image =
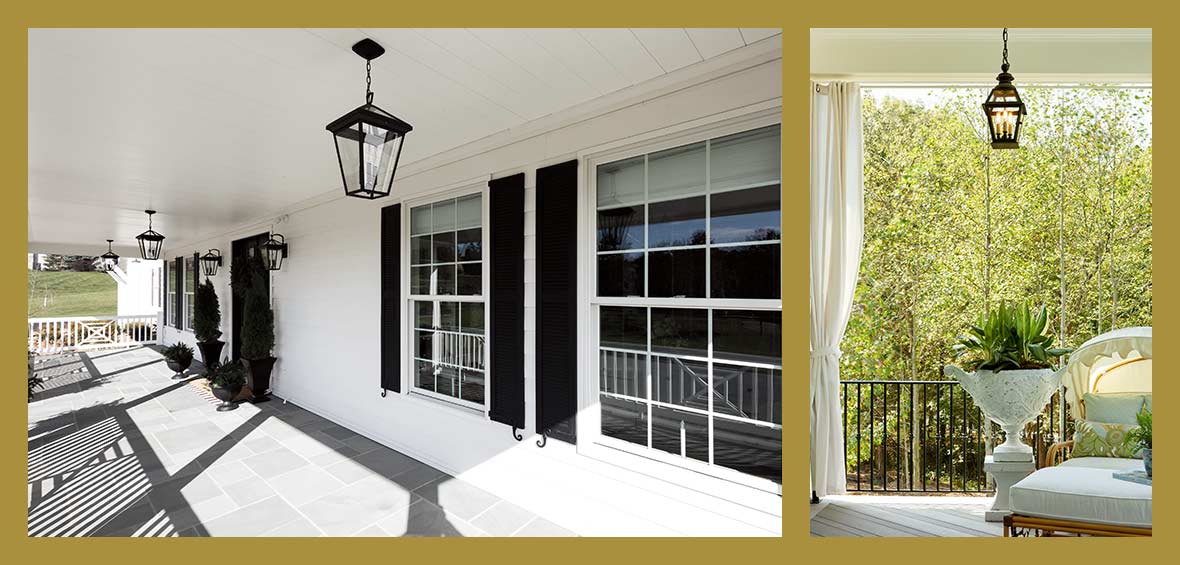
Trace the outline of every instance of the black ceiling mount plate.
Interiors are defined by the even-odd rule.
[[[385,50],[383,47],[371,39],[365,38],[352,46],[352,50],[358,55],[367,60],[372,60],[377,58],[384,54]]]

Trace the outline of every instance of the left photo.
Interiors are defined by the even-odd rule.
[[[28,29],[28,537],[774,537],[782,535],[782,413],[781,190],[782,37],[779,28],[660,28],[183,29],[43,28]]]

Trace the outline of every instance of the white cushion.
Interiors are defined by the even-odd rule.
[[[1143,459],[1131,458],[1105,457],[1080,457],[1068,459],[1059,465],[1065,467],[1084,467],[1113,470],[1117,471],[1144,470]]]
[[[1010,507],[1013,512],[1021,515],[1113,525],[1119,525],[1150,528],[1152,524],[1152,486],[1114,479],[1114,470],[1072,465],[1061,465],[1040,469],[1010,487]],[[1082,458],[1087,459],[1116,459],[1112,458]]]

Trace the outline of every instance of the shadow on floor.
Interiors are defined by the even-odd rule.
[[[137,407],[182,391],[201,394],[190,382],[204,369],[195,361],[188,379],[176,381],[145,370],[162,362],[158,357],[101,373],[92,360],[128,352],[124,351],[93,357],[78,355],[87,376],[38,396],[31,404],[50,401],[67,393],[81,394],[113,383],[117,376],[144,373],[159,388],[133,399],[99,402],[37,421],[28,428],[28,536],[206,536],[211,535],[183,491],[266,421],[275,419],[301,431],[309,424],[309,413],[278,399],[258,405],[258,412],[250,416],[179,468],[169,471],[170,461],[163,461],[132,416]],[[324,444],[343,458],[348,458],[410,493],[405,512],[405,531],[396,533],[407,536],[462,536],[467,528],[456,527],[440,502],[439,485],[454,479],[440,472],[421,472],[425,465],[389,449],[387,457],[360,457],[383,446],[363,452],[341,444]],[[389,463],[398,464],[403,457],[406,472],[392,473]],[[315,417],[320,429],[336,425]],[[214,413],[216,401],[209,397],[208,411]],[[244,533],[240,535],[257,535],[265,532]],[[303,433],[310,438],[312,429]]]

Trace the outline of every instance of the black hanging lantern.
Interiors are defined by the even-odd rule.
[[[983,106],[993,149],[1010,149],[1019,147],[1019,136],[1023,118],[1027,111],[1013,83],[1013,76],[1008,73],[1009,67],[1007,56],[1008,29],[1004,27],[1003,36],[1003,59],[1000,73],[997,77],[998,84],[993,88]]]
[[[214,248],[209,250],[207,253],[200,258],[203,274],[208,277],[216,276],[219,267],[222,263],[222,256],[220,251]]]
[[[149,229],[136,237],[138,241],[141,255],[144,260],[155,260],[159,259],[163,241],[165,237],[152,229],[152,216],[157,212],[154,210],[144,210],[149,216]]]
[[[353,45],[352,50],[366,60],[366,103],[330,123],[326,127],[334,136],[340,170],[346,195],[359,198],[376,199],[389,195],[406,134],[412,130],[412,126],[373,104],[373,93],[371,89],[371,61],[384,53],[385,49],[372,40],[367,38]]]
[[[101,255],[102,267],[104,271],[113,271],[117,265],[120,257],[112,251],[111,245],[114,241],[107,238],[108,246],[108,252]]]
[[[281,269],[283,259],[288,256],[288,246],[285,242],[285,238],[282,234],[274,233],[262,246],[264,262],[267,268],[272,271],[277,271]]]

